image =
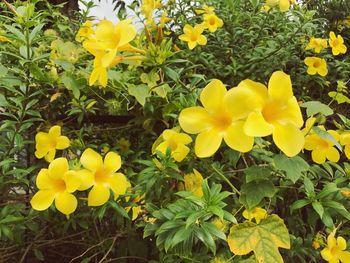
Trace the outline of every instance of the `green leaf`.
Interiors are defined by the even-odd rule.
[[[336,184],[334,183],[327,183],[323,189],[317,194],[317,199],[321,199],[329,195],[330,194],[335,192],[339,190]]]
[[[310,200],[302,199],[300,200],[298,200],[293,203],[290,208],[292,210],[300,209],[301,208],[311,203],[311,201]]]
[[[314,188],[313,184],[309,178],[305,177],[304,178],[304,184],[305,190],[308,195],[313,194],[314,194]]]
[[[179,81],[179,77],[180,78],[178,73],[172,69],[168,67],[164,67],[166,68],[164,70],[166,75],[174,81],[177,82]]]
[[[130,219],[129,215],[128,214],[125,210],[125,209],[120,206],[115,202],[113,201],[109,201],[110,206],[119,214],[124,217],[128,219]]]
[[[350,105],[350,99],[346,96],[343,94],[338,92],[332,91],[333,92],[329,92],[328,95],[332,98],[336,100],[338,104],[347,103],[349,103]]]
[[[204,230],[208,232],[213,236],[215,236],[221,239],[226,241],[226,235],[221,231],[213,224],[211,223],[203,222],[201,226]]]
[[[268,177],[271,173],[271,169],[268,167],[262,167],[255,165],[253,165],[246,169],[245,170],[244,172],[246,176],[246,182],[248,183],[252,181],[264,180],[268,178]]]
[[[282,263],[283,259],[278,250],[279,247],[289,249],[290,247],[290,239],[288,231],[282,219],[275,215],[270,215],[258,224],[248,221],[234,226],[230,229],[230,233],[228,239],[228,243],[231,251],[237,255],[246,255],[253,251],[257,262],[276,263]]]
[[[181,227],[180,227],[173,237],[172,239],[170,248],[172,248],[181,242],[182,242],[189,238],[192,232],[192,229],[188,229],[184,226],[183,226]]]
[[[143,106],[145,105],[146,99],[147,98],[149,97],[149,89],[147,85],[135,85],[129,84],[128,89],[129,94],[135,97],[138,102]]]
[[[312,116],[318,113],[320,113],[326,116],[332,115],[333,114],[333,110],[328,106],[318,101],[310,101],[302,104],[301,107],[302,107],[306,108],[306,112],[308,117]]]
[[[170,86],[168,84],[164,84],[162,85],[152,89],[153,93],[154,92],[159,96],[163,98],[166,98],[168,92],[172,91],[171,90]]]
[[[44,25],[45,24],[40,24],[36,26],[31,32],[29,36],[29,42],[32,43],[32,42],[43,27]]]
[[[0,77],[2,77],[6,76],[6,75],[8,72],[8,68],[7,68],[4,66],[0,64]]]
[[[275,194],[277,190],[276,189],[272,182],[268,180],[262,180],[257,182],[255,181],[248,183],[244,184],[241,188],[241,191],[240,202],[247,206],[248,209],[252,209],[260,203],[264,197],[267,197],[272,198]]]
[[[322,219],[324,211],[324,209],[321,203],[317,201],[313,201],[315,202],[312,202],[312,206],[316,212],[317,212],[321,219]]]
[[[67,89],[72,91],[74,98],[79,99],[80,95],[80,85],[76,79],[72,76],[69,74],[64,74],[61,78],[62,83],[64,84]]]
[[[342,147],[339,143],[331,134],[326,131],[319,128],[320,127],[313,126],[312,129],[317,135],[326,140],[328,140],[332,142],[340,151],[342,151]]]
[[[302,175],[302,172],[308,171],[309,167],[308,163],[302,158],[298,156],[292,157],[290,158],[284,155],[280,154],[281,155],[276,155],[273,159],[276,167],[278,170],[282,170],[286,172],[286,174],[287,178],[291,180],[294,184]]]

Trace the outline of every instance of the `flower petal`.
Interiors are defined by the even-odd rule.
[[[326,161],[326,154],[327,154],[325,150],[323,149],[316,149],[312,151],[311,155],[312,159],[315,163],[322,164]]]
[[[237,151],[242,152],[247,152],[251,150],[253,146],[254,142],[254,137],[248,136],[244,133],[244,124],[243,120],[238,122],[234,122],[226,131],[224,138],[225,143],[231,148]]]
[[[214,79],[203,89],[200,95],[200,100],[202,104],[207,111],[212,113],[218,111],[223,108],[223,105],[224,97],[227,92],[227,91],[224,85],[220,80],[216,79]]]
[[[327,238],[327,246],[330,248],[332,248],[336,246],[336,237],[335,239],[334,234],[330,234]]]
[[[347,243],[345,239],[343,237],[339,236],[337,238],[337,245],[340,250],[345,250],[347,247]]]
[[[72,193],[76,191],[79,187],[81,183],[81,180],[79,175],[78,175],[76,171],[69,171],[65,173],[63,179],[65,183],[66,187],[66,191],[69,193]]]
[[[299,128],[301,128],[302,127],[304,123],[300,107],[295,97],[293,96],[288,102],[285,109],[284,108],[283,115],[284,119],[289,121],[290,122],[291,122]]]
[[[347,158],[350,160],[350,145],[346,145],[344,149],[344,152]]]
[[[99,169],[103,164],[102,158],[100,154],[90,148],[87,148],[83,153],[80,158],[80,163],[86,168],[91,171],[95,171]]]
[[[289,0],[280,0],[279,3],[279,7],[281,12],[285,12],[289,10],[290,6],[290,4]]]
[[[55,197],[55,192],[51,190],[40,190],[33,196],[30,202],[34,210],[42,211],[45,210],[50,207],[50,206],[53,202]]]
[[[250,113],[244,125],[244,131],[246,135],[254,137],[261,137],[269,135],[271,135],[274,129],[274,126],[267,122],[265,120],[261,112],[254,112]]]
[[[104,165],[106,169],[107,169],[109,173],[114,173],[118,170],[120,169],[121,165],[121,159],[120,155],[114,152],[108,152],[104,159]]]
[[[55,205],[57,210],[66,215],[68,215],[72,213],[76,210],[77,206],[77,200],[75,196],[71,194],[66,192],[61,192],[55,199]]]
[[[61,134],[61,127],[57,125],[53,126],[50,129],[48,135],[49,133],[49,137],[54,138],[56,138],[60,136]]]
[[[197,43],[200,45],[206,45],[207,43],[207,38],[205,36],[201,35],[198,37]]]
[[[195,153],[198,157],[202,158],[209,157],[215,153],[219,148],[221,144],[222,140],[222,136],[219,131],[215,130],[216,129],[212,129],[207,131],[206,131],[199,134],[196,139],[195,144]]]
[[[45,156],[45,160],[50,163],[53,161],[55,157],[56,151],[55,149],[51,149],[53,150],[49,150],[49,151]]]
[[[182,129],[186,132],[192,134],[196,134],[202,132],[206,130],[210,127],[210,117],[207,111],[202,107],[196,106],[198,107],[193,107],[187,108],[182,110],[179,116],[179,123]]]
[[[173,157],[175,161],[180,162],[186,157],[190,150],[188,147],[182,144],[178,145],[175,151],[172,151],[172,157]]]
[[[41,190],[47,189],[51,189],[52,187],[52,180],[49,175],[48,169],[41,169],[38,174],[36,178],[36,186]]]
[[[68,137],[64,136],[59,136],[56,141],[56,149],[62,150],[68,148],[70,145],[70,141]]]
[[[68,170],[69,168],[68,162],[66,158],[61,157],[56,159],[51,162],[48,168],[49,176],[54,179],[61,179]]]
[[[339,258],[342,263],[346,263],[350,262],[350,252],[346,251],[340,251],[339,254]]]
[[[77,174],[80,178],[81,183],[77,190],[82,191],[86,190],[92,186],[93,186],[95,182],[94,179],[94,173],[86,169],[82,169],[78,171],[77,170]]]
[[[273,139],[277,147],[285,154],[289,157],[292,157],[298,154],[302,149],[304,145],[304,136],[303,134],[298,127],[291,123],[286,123],[288,124],[275,124],[274,127],[275,128],[273,132]]]
[[[339,154],[338,150],[333,147],[329,147],[326,152],[326,158],[331,161],[334,162],[338,162],[340,158],[340,154]]]
[[[293,95],[292,87],[292,83],[289,75],[281,71],[275,71],[270,78],[268,85],[268,92],[271,97],[276,100],[281,101],[288,101]]]
[[[115,199],[120,195],[124,195],[129,185],[127,180],[125,176],[121,173],[115,173],[109,180],[110,188],[111,188],[114,194]]]
[[[135,38],[137,33],[136,30],[135,26],[132,24],[131,25],[131,20],[127,19],[122,21],[121,21],[116,25],[115,29],[119,38],[118,47],[120,46],[124,46]]]
[[[331,259],[332,255],[330,249],[328,247],[324,248],[321,252],[321,255],[324,260],[329,261]]]
[[[99,206],[104,204],[108,201],[110,194],[110,189],[101,184],[96,184],[90,191],[88,195],[88,206]]]

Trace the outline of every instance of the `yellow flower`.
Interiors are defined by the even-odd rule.
[[[47,162],[51,162],[55,158],[56,150],[62,150],[67,148],[70,146],[70,142],[67,136],[61,136],[61,127],[56,125],[56,126],[51,127],[48,133],[42,132],[37,133],[35,138],[36,144],[36,149],[35,156],[40,159],[44,157]]]
[[[162,6],[161,1],[162,0],[156,0],[158,1],[152,0],[143,0],[141,6],[140,5],[141,12],[146,18],[148,24],[150,24],[153,22],[152,19],[154,10],[161,7]]]
[[[64,214],[68,215],[72,213],[76,210],[77,206],[77,199],[72,193],[77,190],[81,183],[80,179],[76,172],[69,170],[68,162],[66,158],[57,158],[50,163],[48,169],[41,169],[36,179],[36,184],[39,190],[32,198],[30,202],[34,210],[43,211],[50,207],[54,200],[57,209]]]
[[[328,73],[327,65],[326,60],[321,58],[315,57],[307,57],[304,59],[304,63],[308,66],[307,71],[308,74],[311,75],[319,74],[321,76],[326,76]]]
[[[135,197],[132,201],[134,203],[138,204],[140,205],[129,207],[128,208],[127,206],[126,211],[129,212],[131,208],[132,211],[132,221],[136,220],[138,216],[141,212],[142,210],[142,206],[146,205],[145,204],[145,199],[144,201],[145,195],[145,194]]]
[[[201,174],[195,169],[193,169],[193,173],[187,174],[184,175],[185,190],[191,192],[196,196],[201,197],[203,196],[202,185],[203,178]]]
[[[329,262],[334,263],[338,263],[339,261],[343,263],[347,263],[350,262],[350,252],[346,251],[344,251],[347,247],[347,243],[345,239],[339,235],[336,240],[334,233],[332,233],[328,236],[327,241],[327,246],[321,251],[321,255],[323,259]]]
[[[289,0],[266,0],[266,5],[269,5],[267,6],[272,7],[279,6],[279,8],[281,12],[285,12],[289,10],[291,4]]]
[[[163,12],[160,18],[159,22],[159,26],[160,28],[164,28],[166,23],[169,23],[167,22],[171,21],[171,17],[170,19],[167,15],[167,12]]]
[[[267,211],[265,209],[258,207],[256,207],[251,210],[244,210],[242,214],[244,218],[248,219],[250,221],[252,221],[254,218],[256,222],[258,225],[262,219],[263,220],[267,215]]]
[[[174,159],[175,161],[180,162],[186,157],[190,150],[186,145],[192,142],[192,141],[191,137],[184,133],[180,133],[170,129],[165,129],[161,135],[161,139],[163,139],[163,143],[162,141],[155,149],[165,154],[168,148],[172,149],[171,150],[171,155]]]
[[[93,186],[88,195],[88,206],[100,206],[107,202],[110,196],[110,190],[113,191],[115,199],[120,195],[124,195],[128,187],[128,182],[125,176],[121,173],[115,173],[121,168],[121,157],[117,153],[111,152],[107,153],[103,162],[101,155],[89,148],[82,153],[80,160],[82,165],[85,169],[78,171],[79,176],[81,177],[82,183],[78,190],[85,190]]]
[[[320,164],[324,163],[327,159],[333,162],[337,162],[340,158],[340,154],[334,146],[335,145],[332,141],[322,138],[319,135],[312,133],[311,134],[306,136],[305,139],[305,144],[304,148],[309,151],[313,151],[311,153],[312,160],[317,163]],[[339,141],[339,135],[336,131],[332,130],[328,130],[327,132],[337,141]],[[324,127],[320,126],[318,127],[324,130]]]
[[[10,42],[10,41],[7,37],[3,36],[0,35],[0,42]]]
[[[329,45],[332,49],[333,56],[334,55],[345,54],[347,50],[347,48],[344,43],[344,41],[341,35],[336,36],[334,32],[332,30],[330,33]]]
[[[217,29],[222,27],[223,25],[223,20],[218,17],[214,14],[204,14],[203,16],[204,20],[203,24],[204,28],[209,29],[210,32],[215,32]]]
[[[300,108],[296,99],[293,95],[292,85],[290,76],[281,71],[277,71],[272,74],[268,84],[268,89],[262,84],[248,79],[241,82],[237,88],[231,89],[230,104],[235,114],[243,118],[247,118],[244,124],[244,132],[247,136],[258,137],[264,137],[272,134],[273,140],[278,148],[289,157],[297,155],[302,149],[304,145],[304,136],[300,129],[303,124],[303,120]]]
[[[346,156],[350,161],[350,132],[347,132],[340,135],[340,144],[344,146],[344,151]]]
[[[267,13],[271,8],[269,5],[265,4],[261,7],[261,10],[259,11]]]
[[[188,46],[191,50],[197,46],[198,45],[206,45],[207,41],[207,38],[204,36],[202,34],[204,30],[204,27],[201,25],[195,25],[193,28],[191,25],[187,24],[183,27],[184,34],[180,35],[179,38],[179,39],[183,41],[188,42]]]
[[[195,10],[195,12],[197,15],[204,14],[214,14],[214,12],[215,8],[207,5],[203,5],[202,9],[199,9]]]
[[[312,243],[312,247],[317,250],[319,247],[320,249],[320,243],[317,241],[313,241]]]
[[[84,23],[83,23],[82,27],[79,29],[75,39],[76,39],[77,42],[82,42],[86,39],[88,39],[93,36],[94,32],[93,28],[92,30],[93,24],[93,23],[89,21],[88,21]]]
[[[325,39],[320,38],[316,38],[312,37],[309,42],[305,50],[308,50],[313,49],[316,53],[320,53],[322,49],[326,48],[328,47],[327,40]]]
[[[242,105],[250,102],[246,100],[243,103],[239,101],[232,102],[230,99],[232,89],[228,92],[223,84],[220,80],[214,79],[203,89],[200,95],[200,100],[203,106],[203,107],[198,106],[187,108],[182,110],[179,116],[179,122],[182,129],[186,132],[192,134],[198,134],[195,143],[195,152],[197,156],[202,158],[212,156],[219,148],[223,139],[228,146],[233,149],[242,152],[247,152],[251,150],[254,142],[254,138],[246,135],[243,131],[244,122],[234,111]]]

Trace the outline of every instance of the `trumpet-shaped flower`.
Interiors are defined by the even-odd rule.
[[[107,202],[110,196],[110,188],[113,192],[115,198],[125,193],[129,185],[125,176],[121,173],[117,173],[121,166],[121,157],[117,153],[111,152],[107,153],[103,161],[100,154],[89,148],[81,154],[80,162],[85,169],[78,171],[78,173],[81,178],[82,183],[78,190],[85,190],[93,186],[88,195],[88,206],[100,206]]]
[[[248,219],[250,221],[252,221],[254,218],[256,222],[258,225],[262,219],[263,220],[267,215],[267,211],[265,209],[258,207],[256,207],[251,210],[244,210],[242,214],[244,218]]]
[[[83,23],[82,27],[78,30],[78,32],[76,36],[76,41],[79,42],[83,42],[83,41],[92,37],[94,33],[93,27],[93,23],[90,21],[86,21],[88,22]]]
[[[36,149],[35,156],[40,159],[44,157],[46,161],[51,162],[55,158],[56,150],[62,150],[67,148],[70,146],[70,142],[67,136],[61,136],[61,127],[56,125],[52,127],[51,127],[48,133],[42,132],[37,133],[36,138],[35,136],[36,145]]]
[[[296,99],[293,95],[291,79],[288,75],[281,71],[277,71],[272,74],[268,84],[268,89],[262,84],[248,79],[241,82],[237,88],[233,88],[230,92],[229,100],[235,114],[243,118],[247,118],[244,124],[244,132],[247,136],[258,137],[264,137],[272,134],[275,143],[280,150],[290,157],[297,155],[302,150],[304,143],[304,138],[303,134],[300,130],[303,124],[303,120],[300,108]]]
[[[187,174],[184,175],[185,190],[191,192],[196,196],[201,197],[203,196],[202,185],[203,178],[201,174],[195,169],[193,169],[193,173]]]
[[[204,36],[202,34],[205,28],[201,25],[195,25],[193,28],[191,25],[187,24],[184,27],[183,32],[184,30],[184,34],[180,35],[179,38],[179,39],[183,41],[188,42],[188,46],[191,50],[197,46],[198,45],[206,45],[207,41],[207,38]]]
[[[231,90],[227,92],[226,88],[220,80],[214,79],[203,89],[200,95],[200,100],[203,106],[190,107],[182,110],[179,116],[179,122],[182,129],[186,132],[192,134],[198,134],[195,141],[195,152],[198,157],[208,157],[214,154],[220,147],[222,140],[232,149],[242,152],[247,152],[251,150],[254,142],[254,138],[245,134],[243,130],[244,122],[241,117],[236,112],[237,108],[242,106],[246,108],[245,104],[249,104],[249,100],[239,101],[241,98],[237,101],[230,100]]]
[[[39,190],[33,197],[30,202],[34,210],[43,211],[50,207],[54,200],[57,209],[64,214],[68,215],[72,213],[76,210],[77,204],[77,199],[72,193],[77,190],[81,183],[80,178],[76,172],[69,170],[68,162],[66,158],[57,158],[50,163],[48,169],[41,169],[36,179],[36,184]]]
[[[339,236],[336,239],[333,232],[327,238],[327,246],[321,251],[321,255],[323,259],[331,263],[339,263],[339,261],[342,263],[346,263],[350,262],[350,252],[343,250],[346,250],[347,246],[347,242],[346,241],[343,237]]]
[[[335,143],[333,141],[326,139],[322,138],[317,134],[311,133],[305,137],[305,144],[304,148],[309,151],[311,151],[311,155],[312,159],[315,163],[321,164],[325,162],[327,158],[330,161],[335,162],[339,161],[340,157],[340,155],[338,151],[335,147]],[[339,141],[340,137],[338,133],[336,131],[332,130],[328,130],[327,132],[337,141]],[[325,129],[321,126],[318,127],[324,130]]]
[[[148,24],[150,24],[154,21],[152,21],[154,10],[158,8],[162,7],[161,0],[143,0],[141,5],[140,8],[141,12],[146,18]]]
[[[321,58],[315,57],[307,57],[304,59],[304,63],[308,66],[307,71],[308,74],[311,75],[319,74],[321,76],[325,76],[328,74],[328,70],[326,60]]]
[[[197,15],[204,14],[214,14],[215,8],[207,5],[203,5],[202,9],[199,9],[195,10],[195,12]]]
[[[268,7],[273,7],[278,6],[281,12],[285,12],[289,10],[291,4],[289,0],[266,0],[266,5],[270,6]]]
[[[319,53],[324,49],[328,47],[327,40],[325,39],[312,37],[309,42],[305,49],[306,50],[314,50],[314,52]]]
[[[347,132],[340,135],[340,144],[344,146],[344,151],[346,156],[350,161],[350,132]]]
[[[333,56],[334,55],[345,54],[347,50],[347,48],[344,43],[344,41],[341,35],[336,36],[334,32],[332,30],[330,33],[329,45],[332,49]]]
[[[180,133],[170,129],[166,129],[168,130],[164,130],[161,136],[164,141],[159,144],[155,149],[165,154],[168,148],[172,149],[171,150],[171,155],[174,159],[175,161],[180,162],[186,157],[190,150],[186,145],[192,142],[192,141],[191,137],[184,133]]]
[[[210,32],[215,32],[217,29],[222,27],[223,25],[223,20],[218,17],[214,14],[204,14],[203,16],[204,20],[203,24],[204,28],[209,29]]]
[[[101,60],[101,65],[106,68],[110,66],[115,58],[118,50],[122,47],[126,45],[134,39],[136,35],[136,30],[135,26],[131,24],[131,20],[121,20],[118,24],[114,25],[111,21],[107,20],[102,20],[97,25],[93,36],[83,42],[83,47],[96,57],[97,53]]]

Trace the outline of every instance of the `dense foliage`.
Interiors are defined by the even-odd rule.
[[[151,0],[135,1],[127,7],[134,15],[133,19],[126,19],[125,5],[117,3],[116,11],[120,20],[116,25],[106,19],[98,21],[88,17],[92,3],[82,1],[87,10],[69,18],[61,13],[61,7],[42,0],[8,2],[1,0],[0,8],[0,262],[210,262],[214,263],[233,262],[350,262],[347,242],[350,238],[350,183],[350,118],[349,114],[350,48],[350,6],[347,0],[300,1],[280,0],[224,0],[202,1],[185,0],[171,1]]]

